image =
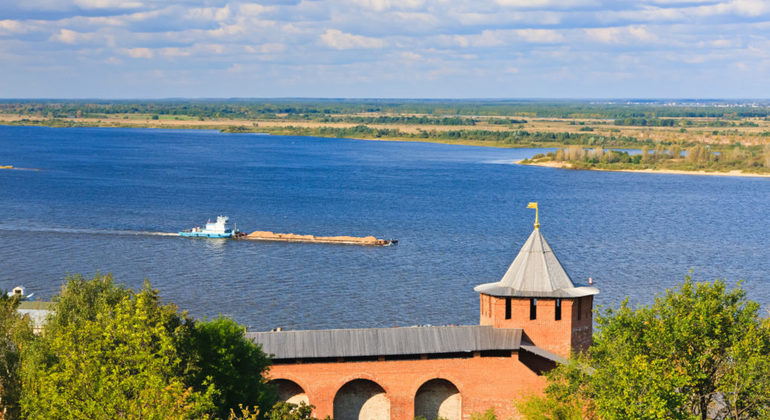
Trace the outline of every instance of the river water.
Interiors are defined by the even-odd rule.
[[[540,202],[542,231],[576,284],[593,277],[601,291],[596,303],[609,306],[628,296],[633,303],[648,303],[659,293],[679,283],[691,269],[696,280],[723,278],[733,285],[741,278],[750,298],[770,307],[770,179],[574,171],[516,165],[512,162],[539,153],[542,149],[503,149],[419,143],[220,133],[214,131],[87,128],[0,127],[0,163],[41,170],[0,170],[0,287],[8,289],[20,283],[43,300],[58,292],[67,273],[113,273],[118,281],[137,288],[147,277],[163,296],[197,317],[227,315],[255,330],[274,328],[333,328],[478,323],[478,300],[474,285],[499,280],[532,230],[533,214],[525,205],[532,200]],[[228,215],[243,231],[263,230],[321,235],[372,235],[400,240],[398,246],[384,248],[193,239],[154,235],[145,232],[172,232],[199,225],[220,214]]]

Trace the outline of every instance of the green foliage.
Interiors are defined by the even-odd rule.
[[[489,408],[486,412],[482,413],[472,413],[470,417],[471,419],[472,420],[497,420],[497,416],[495,413],[494,408]]]
[[[214,399],[217,410],[217,416],[225,419],[230,411],[242,405],[256,407],[270,407],[275,401],[276,396],[273,387],[268,385],[263,376],[271,362],[260,346],[247,339],[244,334],[246,329],[229,318],[219,317],[211,320],[196,322],[188,348],[194,350],[194,367],[187,374],[186,383],[199,392],[205,392],[207,387],[211,385],[218,391]]]
[[[235,409],[231,409],[228,417],[226,418],[229,420],[260,420],[260,410],[256,407],[253,408],[249,407],[245,407],[241,404],[238,404],[237,414]]]
[[[563,403],[569,396],[585,401],[586,412],[604,419],[741,419],[768,418],[770,406],[770,329],[767,321],[759,318],[759,304],[745,299],[745,292],[739,288],[728,290],[724,282],[695,283],[688,277],[677,290],[669,290],[651,305],[631,308],[626,300],[617,308],[612,308],[597,316],[597,331],[587,359],[577,358],[574,363],[557,368],[552,372],[546,392],[551,403]],[[590,372],[585,366],[590,363],[593,368]]]
[[[71,278],[55,301],[55,311],[42,336],[22,350],[23,376],[22,413],[29,419],[67,418],[92,418],[101,419],[124,418],[205,418],[214,408],[212,400],[215,391],[211,386],[204,392],[193,391],[186,386],[180,373],[182,360],[176,344],[189,327],[188,322],[178,316],[175,306],[161,305],[156,291],[147,284],[137,293],[114,285],[111,276],[96,275],[91,281],[78,276]]]
[[[729,148],[723,145],[717,150],[712,150],[709,145],[697,144],[687,150],[683,158],[681,145],[671,145],[667,151],[662,144],[657,143],[652,150],[646,145],[641,146],[641,154],[631,155],[627,151],[617,150],[606,150],[601,147],[594,147],[586,152],[585,146],[570,146],[560,149],[551,157],[536,159],[540,161],[552,160],[569,163],[572,168],[579,169],[605,169],[609,170],[644,169],[666,169],[690,171],[708,171],[725,172],[735,170],[752,173],[768,173],[770,168],[770,145],[766,145],[764,149],[759,146],[752,146],[748,147],[737,144]]]
[[[21,418],[19,402],[21,395],[21,349],[34,339],[32,329],[28,320],[20,317],[16,311],[20,301],[18,296],[9,297],[5,291],[0,290],[0,406],[4,410],[3,419],[8,420],[13,420]]]
[[[209,321],[196,322],[170,304],[161,304],[157,293],[146,281],[139,293],[113,283],[112,276],[97,274],[92,280],[77,274],[68,278],[59,295],[54,298],[54,310],[41,337],[28,343],[21,351],[23,385],[20,397],[22,412],[28,418],[188,418],[226,418],[234,410],[239,410],[242,418],[265,417],[256,407],[271,407],[275,400],[275,392],[262,376],[271,363],[260,347],[244,337],[245,328],[222,316]]]
[[[584,417],[583,412],[583,408],[578,399],[573,396],[569,396],[565,399],[561,399],[544,396],[533,395],[516,403],[516,407],[520,415],[527,419],[534,420],[582,420]]]
[[[272,408],[267,418],[269,420],[318,420],[312,416],[312,412],[315,407],[313,405],[309,405],[304,402],[300,402],[299,405],[285,402],[277,402]]]

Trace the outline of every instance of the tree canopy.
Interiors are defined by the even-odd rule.
[[[60,418],[117,419],[197,419],[226,418],[234,410],[260,413],[257,418],[267,418],[270,410],[260,411],[256,407],[272,407],[276,394],[263,378],[270,362],[259,346],[244,337],[244,328],[223,316],[210,321],[197,321],[178,311],[174,304],[163,304],[148,282],[137,292],[114,283],[111,275],[97,275],[91,280],[79,275],[70,277],[54,301],[54,309],[41,336],[26,339],[20,353],[21,371],[20,413],[23,418],[37,419]]]
[[[32,329],[28,321],[18,316],[16,312],[20,301],[18,296],[10,296],[4,291],[0,289],[0,407],[2,407],[2,419],[14,419],[19,418],[20,414],[19,400],[21,395],[21,386],[20,373],[22,344],[32,339]]]
[[[534,398],[522,404],[523,411],[532,406],[545,408],[546,415],[527,417],[532,418],[574,418],[576,411],[585,417],[608,419],[741,419],[766,418],[770,417],[770,326],[767,318],[761,318],[759,304],[746,299],[745,291],[739,287],[729,290],[724,281],[719,280],[709,283],[695,283],[689,277],[677,288],[657,297],[652,305],[633,308],[626,301],[598,316],[593,345],[585,356],[575,356],[572,363],[558,368],[551,372],[545,398]]]

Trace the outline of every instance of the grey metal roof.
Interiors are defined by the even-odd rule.
[[[245,336],[262,345],[263,351],[274,355],[274,359],[297,359],[343,357],[381,356],[467,352],[491,350],[517,350],[521,344],[522,330],[494,328],[490,326],[441,326],[439,327],[415,327],[315,330],[284,331],[274,332],[247,332]]]
[[[473,288],[477,292],[495,296],[544,297],[564,298],[579,297],[597,294],[599,289],[591,287],[576,287],[538,228],[536,227],[525,243],[507,271],[499,282],[482,284]]]
[[[564,357],[551,352],[531,344],[522,343],[520,346],[521,349],[557,363],[564,364],[568,363],[568,359]]]

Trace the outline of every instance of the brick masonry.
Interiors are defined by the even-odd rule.
[[[277,364],[271,368],[270,377],[274,379],[288,379],[299,385],[305,392],[310,403],[316,406],[314,414],[321,418],[334,415],[333,403],[337,393],[346,383],[358,379],[371,380],[383,388],[390,402],[390,418],[396,420],[412,420],[415,415],[415,397],[419,388],[428,381],[438,378],[444,379],[452,383],[460,393],[462,418],[469,419],[471,413],[485,411],[491,407],[495,408],[501,419],[508,418],[514,415],[513,399],[535,393],[541,393],[545,384],[545,378],[519,360],[519,352],[513,352],[509,357],[482,356],[477,353],[474,357],[462,358],[408,360],[390,360],[359,362],[327,363],[305,363]]]
[[[349,418],[383,420],[410,420],[414,418],[418,391],[425,384],[434,379],[443,379],[455,387],[459,395],[451,399],[453,414],[441,416],[450,420],[469,419],[472,413],[482,413],[493,406],[500,419],[516,418],[514,400],[536,393],[543,393],[545,379],[542,374],[553,367],[555,363],[523,350],[504,355],[480,352],[452,355],[421,355],[408,360],[396,360],[380,357],[376,360],[360,361],[343,359],[318,361],[282,360],[272,367],[269,375],[271,379],[288,380],[298,385],[305,394],[302,398],[316,407],[314,414],[318,417],[336,416],[338,420],[345,420]],[[567,357],[574,351],[583,351],[591,345],[593,296],[560,300],[561,320],[555,320],[557,299],[547,298],[536,299],[536,319],[530,319],[530,298],[510,297],[498,297],[480,294],[480,324],[503,328],[523,328],[523,340],[556,354]],[[352,387],[351,382],[362,385],[360,392],[370,394],[353,396],[351,401],[343,401],[342,392]],[[364,384],[382,390],[379,394],[366,390]],[[349,414],[351,404],[360,408],[355,416]],[[506,300],[510,300],[510,317],[506,316],[508,311]],[[450,401],[450,395],[445,395],[446,401]]]

